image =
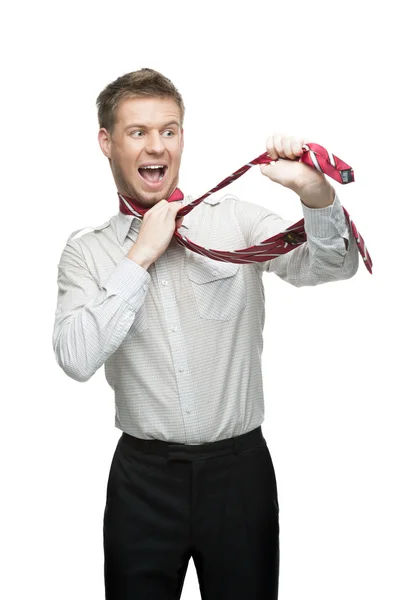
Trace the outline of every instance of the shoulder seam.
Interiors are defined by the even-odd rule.
[[[77,239],[90,232],[99,231],[103,229],[109,225],[110,224],[110,220],[109,220],[104,223],[98,226],[94,227],[86,227],[76,230],[70,234],[67,241],[69,241],[73,239]],[[79,232],[81,234],[78,236]]]
[[[81,232],[87,232],[96,230],[94,229],[96,228],[89,227],[86,227],[73,231],[68,238],[68,241],[70,241],[79,237],[82,237],[80,236],[85,234],[81,233]],[[77,236],[78,232],[82,234],[79,236]]]

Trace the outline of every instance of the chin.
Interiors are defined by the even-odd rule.
[[[167,200],[172,193],[176,186],[165,186],[164,188],[156,191],[145,190],[141,189],[138,195],[136,196],[138,201],[146,202],[150,202],[153,204],[155,204],[163,199]]]
[[[138,203],[139,203],[146,207],[151,207],[163,199],[169,197],[170,193],[166,192],[167,196],[165,198],[165,191],[163,194],[162,192],[154,193],[149,192],[140,190],[140,192],[133,195],[131,197],[136,199]]]

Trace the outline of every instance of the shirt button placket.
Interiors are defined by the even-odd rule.
[[[194,408],[194,394],[192,386],[192,380],[189,371],[186,358],[187,352],[181,330],[176,300],[173,288],[168,271],[167,251],[154,263],[160,288],[160,292],[161,300],[163,305],[173,363],[175,368],[180,404],[185,425],[187,437],[187,443],[195,444],[200,442],[200,434]]]

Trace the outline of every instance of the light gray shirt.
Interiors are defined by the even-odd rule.
[[[354,238],[348,227],[339,199],[335,194],[334,204],[325,208],[311,209],[302,204],[308,241],[287,254],[267,262],[240,265],[215,261],[180,246],[173,237],[167,250],[146,270],[126,256],[138,235],[142,220],[119,212],[99,227],[75,231],[69,236],[58,265],[58,295],[53,334],[53,346],[57,362],[68,376],[84,383],[104,364],[105,378],[115,393],[115,427],[139,438],[165,440],[178,443],[200,444],[243,434],[261,425],[264,419],[264,405],[261,356],[263,347],[264,301],[263,273],[273,272],[293,286],[310,286],[352,277],[358,269],[358,252]],[[259,205],[241,200],[230,194],[218,199],[210,196],[185,217],[180,233],[202,246],[225,250],[235,250],[254,245],[294,224]],[[193,201],[192,197],[186,195],[183,205]]]

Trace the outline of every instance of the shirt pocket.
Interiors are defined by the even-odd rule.
[[[197,308],[201,318],[205,319],[223,321],[234,319],[243,310],[247,303],[247,294],[242,269],[239,264],[216,261],[192,252],[187,258],[187,272],[196,300]]]

